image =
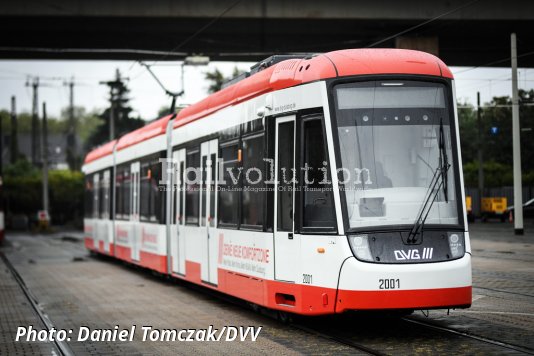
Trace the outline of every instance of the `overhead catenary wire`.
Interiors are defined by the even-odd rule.
[[[160,58],[156,60],[151,64],[149,65],[141,61],[134,61],[130,66],[127,72],[128,73],[131,71],[136,63],[140,64],[143,68],[147,70],[150,74],[157,82],[160,87],[164,90],[167,95],[171,96],[172,100],[171,111],[174,111],[175,106],[176,98],[184,94],[183,84],[180,92],[172,92],[167,89],[156,76],[151,69],[152,66],[156,65],[159,61],[163,60],[169,56],[166,54]],[[238,4],[242,1],[241,0],[237,0],[227,7],[221,13],[184,40],[170,50],[170,51],[166,53],[174,53],[188,43],[215,23]],[[144,70],[139,71],[141,72],[136,73],[132,80],[137,78],[141,76],[144,72]],[[183,82],[183,65],[182,63],[182,84]],[[186,53],[182,55],[185,57]]]
[[[78,53],[91,54],[101,54],[99,53],[108,54],[125,54],[129,55],[134,54],[155,55],[153,56],[161,55],[166,57],[170,56],[180,58],[186,55],[186,53],[180,53],[174,51],[170,52],[154,50],[132,49],[101,48],[56,48],[34,47],[10,47],[2,46],[0,48],[0,52],[9,52],[13,51],[24,52],[56,53],[65,54],[74,54]]]
[[[455,8],[448,11],[432,18],[416,25],[382,39],[371,44],[365,47],[367,48],[371,48],[395,38],[410,32],[416,29],[424,26],[441,18],[449,15],[453,13],[461,10],[474,4],[481,0],[473,0],[468,3]]]
[[[181,48],[188,43],[215,23],[231,10],[238,4],[242,1],[241,0],[237,0],[230,5],[222,11],[219,15],[215,17],[210,21],[195,32],[184,40],[170,50],[169,53],[173,53]],[[158,60],[154,61],[153,65],[159,61],[164,59],[169,56],[165,55]]]
[[[463,73],[482,67],[486,67],[506,62],[511,60],[510,56],[507,57],[499,60],[498,60],[479,65],[475,66],[462,70],[452,73],[455,75]],[[527,52],[517,56],[517,58],[520,58],[529,56],[534,54],[534,51],[531,51]]]
[[[132,70],[136,63],[140,64],[144,68],[133,76],[133,79],[140,77],[143,73],[145,69],[149,70],[150,67],[156,65],[158,62],[167,58],[169,53],[174,53],[181,48],[186,44],[210,27],[215,23],[238,4],[242,1],[241,0],[237,0],[227,7],[221,13],[184,40],[174,47],[160,58],[155,60],[149,65],[144,64],[140,61],[134,61],[130,66],[127,72],[128,73]],[[185,57],[188,53],[181,53],[181,57]],[[152,73],[150,74],[153,76],[155,75]],[[164,88],[165,92],[168,90]],[[160,81],[157,79],[158,83]],[[162,86],[160,82],[160,86]],[[183,93],[183,87],[182,90]]]
[[[495,105],[484,105],[478,106],[481,108],[511,108],[512,106],[512,104],[497,104]],[[476,110],[476,108],[475,106],[467,105],[458,105],[457,108],[462,109],[471,109]],[[527,107],[534,106],[534,103],[520,103],[519,106]]]

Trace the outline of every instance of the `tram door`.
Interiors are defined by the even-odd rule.
[[[99,189],[103,189],[102,200],[103,198],[102,207],[103,211],[101,213],[102,224],[101,225],[101,232],[99,232],[100,238],[103,242],[103,248],[105,253],[110,253],[110,243],[112,239],[110,226],[112,222],[110,218],[111,216],[111,207],[110,190],[111,185],[110,170],[108,169],[103,172],[103,179]]]
[[[180,149],[180,150],[173,152],[173,161],[175,165],[175,171],[176,175],[174,179],[175,187],[175,191],[173,195],[174,200],[173,204],[174,208],[174,222],[176,226],[175,234],[171,245],[172,267],[174,273],[185,275],[185,240],[184,231],[185,184],[184,174],[185,170],[185,149]]]
[[[140,162],[135,162],[131,164],[131,190],[130,194],[131,208],[131,214],[130,221],[132,225],[131,256],[132,260],[139,261],[140,259],[140,247],[142,235],[141,227],[139,223],[139,210],[140,204],[139,200],[140,190]]]
[[[274,227],[275,279],[290,282],[295,282],[298,271],[295,269],[295,265],[299,258],[300,237],[294,235],[294,209],[295,199],[294,195],[295,185],[295,115],[279,118],[276,120],[275,142],[275,184]]]
[[[217,162],[218,140],[217,139],[201,143],[201,179],[202,177],[200,196],[200,226],[206,230],[202,237],[203,240],[201,245],[203,250],[201,268],[201,279],[206,282],[214,284],[218,283],[217,273],[218,249],[218,239],[216,235],[216,199],[217,195],[216,192]]]
[[[93,195],[93,217],[92,222],[93,226],[93,240],[94,246],[97,250],[99,247],[99,230],[98,225],[99,227],[100,211],[100,175],[101,174],[97,173],[93,175],[93,188],[94,186]]]

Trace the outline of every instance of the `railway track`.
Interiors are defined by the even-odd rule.
[[[327,317],[305,318],[297,317],[285,327],[279,327],[278,333],[291,334],[290,330],[295,329],[304,341],[318,339],[330,340],[333,345],[338,344],[354,350],[354,353],[374,355],[427,353],[440,354],[452,353],[463,354],[523,354],[534,355],[534,350],[531,343],[524,343],[519,339],[499,332],[500,324],[491,322],[488,331],[484,327],[480,328],[481,323],[471,325],[462,318],[447,320],[452,323],[444,324],[432,318],[425,319],[416,315],[405,317],[388,318],[380,320],[374,314],[369,317],[361,317],[359,312]],[[18,284],[45,328],[49,330],[54,325],[42,310],[38,301],[10,261],[0,251],[0,257]],[[244,308],[248,303],[239,299],[183,281],[170,279],[180,285],[228,303],[235,304]],[[150,270],[126,264],[136,273],[141,272],[150,277],[169,283],[168,276],[158,274]],[[57,355],[69,355],[68,345],[51,345]],[[94,258],[110,263],[119,264],[123,263],[103,256]],[[475,287],[480,289],[511,294],[520,294],[504,290],[497,291],[489,288]],[[271,317],[277,317],[276,312],[271,311]],[[26,269],[21,271],[26,277]],[[475,312],[483,313],[486,309]],[[262,315],[270,315],[262,311]],[[457,347],[460,343],[464,348]],[[460,323],[454,326],[452,322]]]
[[[23,279],[9,260],[1,251],[0,254],[0,258],[3,262],[12,275],[14,279],[20,287],[23,293],[27,299],[33,310],[41,322],[44,328],[49,331],[53,328],[57,329],[53,323],[50,319],[42,310],[39,306],[36,297],[32,294],[30,290],[26,285]],[[68,356],[73,356],[74,354],[68,344],[64,341],[58,341],[56,338],[52,343],[57,355]]]
[[[303,325],[299,324],[291,324],[292,327],[316,336],[339,343],[353,348],[366,353],[370,355],[383,356],[388,355],[383,352],[353,341],[353,340],[338,335],[325,333]]]
[[[382,348],[371,345],[373,340],[355,340],[353,335],[345,335],[338,329],[334,328],[327,331],[320,327],[321,323],[319,319],[302,317],[298,317],[294,320],[286,314],[280,318],[280,313],[262,308],[251,308],[261,314],[278,320],[282,323],[287,324],[291,327],[315,336],[323,338],[344,345],[351,347],[366,354],[383,356],[397,352],[387,352]],[[414,319],[413,317],[403,317],[397,319],[406,325],[406,328],[410,328],[418,327],[428,329],[440,334],[447,334],[451,337],[458,338],[463,338],[487,345],[497,348],[494,352],[515,352],[530,355],[534,355],[534,350],[505,342],[442,326],[433,323]],[[246,308],[250,307],[250,304],[240,299],[184,281],[175,281],[181,284],[200,293],[207,294],[215,298],[240,307]],[[151,271],[142,268],[140,269],[156,278],[167,280],[167,276],[151,273]],[[116,262],[114,259],[109,261]]]
[[[456,335],[475,340],[488,344],[494,345],[508,350],[511,350],[530,355],[534,355],[534,350],[526,348],[520,346],[489,338],[461,331],[455,329],[442,326],[436,325],[430,322],[426,322],[418,320],[408,317],[401,318],[406,322],[414,324],[435,330]]]
[[[464,338],[489,345],[496,348],[493,352],[502,353],[516,352],[521,354],[534,355],[534,350],[505,342],[461,331],[455,329],[437,325],[430,322],[426,322],[414,319],[410,317],[404,317],[399,320],[412,326],[421,327],[443,334],[453,335],[453,337]],[[354,348],[367,354],[374,355],[385,355],[399,353],[398,349],[390,353],[382,347],[370,346],[365,344],[372,344],[371,340],[363,340],[356,342],[353,337],[343,335],[337,330],[325,331],[320,328],[315,328],[314,326],[304,325],[300,323],[294,323],[290,325],[295,328],[323,338],[325,338]],[[403,351],[406,352],[410,353],[409,349]],[[366,337],[361,338],[365,339]]]
[[[503,293],[520,296],[534,298],[534,295],[516,292],[513,292],[500,289],[484,287],[474,287],[474,289],[480,289],[495,292],[499,293]]]

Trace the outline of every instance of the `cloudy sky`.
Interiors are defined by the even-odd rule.
[[[48,116],[58,117],[62,108],[68,106],[69,98],[68,88],[64,83],[73,76],[75,81],[75,105],[85,107],[88,111],[101,110],[108,105],[107,99],[108,91],[106,86],[99,84],[99,82],[113,79],[117,67],[123,76],[129,78],[128,85],[130,89],[131,106],[144,119],[155,119],[160,107],[170,105],[170,100],[144,67],[133,61],[44,61],[24,60],[12,61],[0,60],[0,109],[9,109],[12,94],[17,97],[17,111],[31,111],[31,88],[26,86],[28,76],[40,76],[42,85],[39,90],[39,102],[47,101]],[[509,68],[490,68],[451,67],[457,81],[457,95],[461,100],[476,104],[476,92],[480,90],[482,102],[487,102],[494,96],[511,95],[511,72]],[[227,76],[231,75],[234,66],[246,71],[253,63],[247,62],[213,62],[206,66],[186,66],[184,78],[185,84],[185,95],[178,100],[178,104],[192,104],[206,96],[208,83],[204,79],[204,72],[218,68]],[[181,75],[180,62],[160,62],[153,69],[165,86],[173,91],[179,91],[181,87]],[[526,89],[534,88],[534,69],[519,69],[519,87]]]

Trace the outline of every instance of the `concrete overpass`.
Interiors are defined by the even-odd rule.
[[[493,65],[508,66],[510,53],[510,32],[517,32],[521,67],[534,67],[534,37],[534,0],[482,0],[473,2],[457,0],[438,1],[408,0],[359,1],[343,0],[269,0],[194,0],[111,0],[2,0],[0,6],[0,58],[123,59],[180,59],[189,54],[207,54],[214,60],[258,60],[275,53],[320,52],[344,48],[364,47],[441,15],[438,19],[400,36],[380,43],[377,47],[396,47],[422,49],[437,54],[449,65]]]

